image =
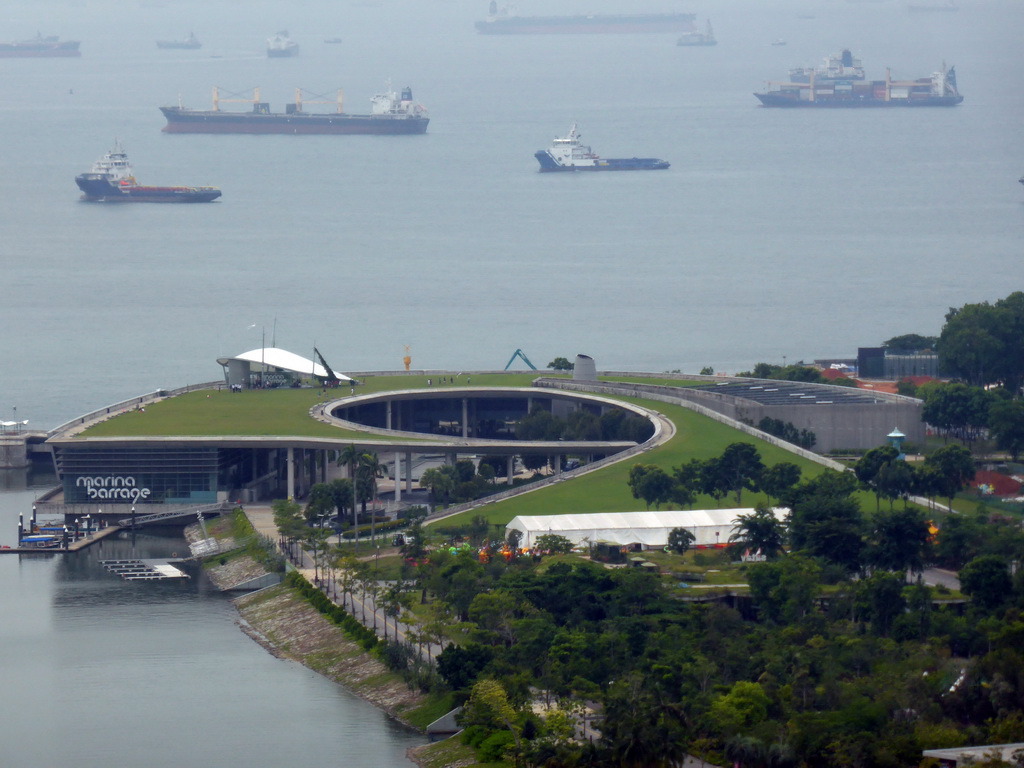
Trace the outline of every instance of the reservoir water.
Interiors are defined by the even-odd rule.
[[[518,347],[540,366],[557,356],[593,355],[602,369],[740,371],[760,361],[849,355],[899,333],[938,333],[947,307],[1003,297],[1022,284],[1024,75],[1019,41],[1024,5],[1016,0],[958,0],[959,12],[911,13],[899,0],[636,1],[627,10],[684,10],[712,16],[718,47],[678,48],[672,35],[495,38],[473,33],[486,0],[311,0],[300,4],[266,0],[10,0],[0,38],[23,39],[40,32],[83,41],[81,59],[0,60],[0,233],[0,418],[28,419],[41,429],[134,394],[219,378],[215,358],[272,343],[308,356],[315,344],[339,371],[398,369],[407,344],[416,368],[500,369]],[[410,738],[372,709],[297,665],[274,659],[238,631],[232,607],[199,579],[176,585],[128,585],[98,570],[98,549],[72,559],[0,557],[0,662],[6,707],[0,725],[4,766],[76,762],[135,765],[276,764],[299,760],[366,766],[398,762]],[[327,97],[343,86],[347,111],[362,112],[387,79],[411,88],[433,118],[424,137],[167,135],[159,105],[209,106],[212,86],[239,93],[258,87],[276,110],[293,100],[296,86]],[[964,104],[954,109],[782,111],[759,108],[752,92],[845,46],[861,57],[870,78],[916,78],[955,64]],[[141,183],[219,185],[223,200],[196,206],[102,205],[81,203],[73,180],[116,140],[123,142]],[[673,167],[656,173],[539,175],[533,155],[575,122],[599,155],[664,157]],[[27,512],[37,491],[7,477],[0,498],[0,543],[11,543],[18,512]],[[518,0],[522,14],[623,11],[614,0]],[[296,59],[267,60],[264,39],[283,28],[302,46]],[[200,51],[158,51],[155,40],[185,37],[191,30],[205,43]],[[137,546],[162,551],[181,543],[147,538]]]

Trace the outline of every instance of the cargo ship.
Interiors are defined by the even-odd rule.
[[[162,131],[173,133],[246,133],[269,134],[336,134],[401,135],[425,133],[429,122],[425,107],[413,101],[411,88],[405,87],[399,96],[387,85],[385,92],[375,95],[371,100],[371,113],[363,115],[350,114],[343,112],[343,92],[339,90],[336,102],[302,100],[302,89],[297,89],[294,103],[287,104],[284,114],[271,112],[269,103],[261,101],[260,90],[256,87],[252,99],[221,98],[218,87],[214,89],[212,110],[192,110],[180,105],[160,108],[168,123]],[[220,110],[221,102],[252,103],[252,110],[247,112],[229,112]],[[336,104],[336,111],[332,113],[313,113],[304,111],[305,104]]]
[[[159,49],[175,49],[196,50],[201,48],[202,44],[194,34],[190,33],[188,37],[180,40],[159,40],[155,43]]]
[[[38,33],[35,38],[26,41],[0,42],[0,57],[77,57],[81,56],[79,49],[80,41],[62,41],[56,36],[43,36]]]
[[[894,107],[948,107],[960,104],[963,100],[957,89],[955,68],[944,68],[928,77],[909,81],[893,80],[887,68],[885,80],[866,81],[859,60],[852,57],[847,49],[837,56],[827,58],[825,67],[792,70],[788,82],[770,82],[765,92],[754,94],[765,107],[849,108]]]
[[[487,19],[475,23],[476,30],[482,34],[502,35],[515,34],[610,34],[633,33],[681,33],[694,31],[695,14],[681,13],[671,13],[604,15],[599,14],[564,16],[518,16],[513,7],[505,6],[499,8],[496,1],[492,0]]]
[[[267,39],[267,56],[271,58],[284,58],[297,56],[299,52],[299,44],[291,40],[287,31],[279,31],[272,37]]]
[[[709,18],[706,24],[705,32],[699,32],[695,31],[686,33],[679,37],[677,41],[677,46],[713,46],[718,43],[714,35]]]
[[[550,149],[538,151],[534,157],[540,162],[540,172],[609,171],[646,170],[668,169],[671,165],[663,160],[652,158],[640,158],[604,159],[593,153],[590,147],[581,143],[581,137],[574,123],[567,136],[554,139]]]
[[[164,187],[139,185],[135,179],[132,167],[124,150],[116,142],[114,148],[96,161],[89,172],[78,175],[75,180],[83,195],[84,200],[96,202],[136,202],[191,203],[209,202],[221,197],[221,189],[208,186],[180,186]]]

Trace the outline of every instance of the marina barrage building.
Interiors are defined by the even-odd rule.
[[[347,475],[337,458],[349,446],[377,454],[386,471],[389,502],[406,505],[424,468],[467,458],[500,457],[506,466],[497,479],[512,478],[523,456],[546,456],[555,482],[567,473],[589,472],[660,444],[676,433],[674,423],[656,409],[659,402],[672,403],[701,413],[750,434],[821,462],[828,460],[760,432],[752,425],[767,415],[816,432],[818,451],[873,448],[897,425],[912,443],[924,439],[918,399],[832,386],[748,379],[603,371],[599,377],[591,360],[581,355],[575,376],[536,375],[527,386],[502,386],[502,371],[459,373],[440,371],[377,372],[352,378],[334,372],[317,351],[318,362],[275,348],[260,348],[220,361],[224,379],[171,391],[158,391],[101,409],[54,429],[36,449],[51,452],[61,486],[42,502],[67,516],[88,513],[107,520],[122,520],[136,507],[265,502],[280,498],[303,498],[314,484]],[[520,440],[515,426],[537,408],[564,419],[577,410],[634,421],[627,439]]]

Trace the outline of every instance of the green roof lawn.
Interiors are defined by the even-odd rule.
[[[765,464],[770,465],[785,461],[798,465],[806,478],[818,474],[824,467],[681,406],[632,398],[618,398],[655,410],[665,415],[676,425],[677,433],[668,443],[656,449],[617,463],[607,468],[524,494],[477,508],[445,520],[442,524],[460,524],[472,516],[483,515],[493,524],[505,524],[518,515],[543,515],[606,512],[638,511],[645,508],[643,501],[632,497],[627,481],[630,468],[638,463],[658,465],[667,471],[692,459],[706,459],[720,455],[726,446],[734,442],[750,442],[757,447]],[[693,508],[735,507],[735,498],[731,495],[717,504],[711,497],[699,497]],[[742,507],[753,507],[757,501],[765,501],[766,495],[745,491],[742,498]]]
[[[198,390],[147,405],[145,412],[130,411],[92,426],[80,433],[79,437],[199,436],[290,436],[366,438],[366,433],[347,430],[317,421],[310,416],[309,410],[319,402],[348,395],[350,389],[342,387],[336,390],[329,390],[326,398],[320,395],[320,388],[251,390],[234,393],[227,390]],[[367,378],[356,390],[357,395],[403,389],[427,388],[427,376],[380,376]],[[471,378],[474,386],[529,386],[539,373],[482,374]],[[434,375],[431,391],[444,388]],[[459,377],[458,384],[465,384],[465,376]],[[380,435],[373,439],[388,440]]]
[[[616,398],[658,411],[676,423],[677,434],[664,446],[600,470],[503,501],[485,505],[444,521],[455,524],[481,513],[495,524],[504,524],[518,515],[642,510],[643,502],[633,498],[627,485],[628,470],[637,463],[653,464],[668,470],[693,458],[704,459],[719,455],[731,442],[744,441],[756,444],[766,465],[787,461],[799,465],[807,477],[821,472],[822,466],[685,408],[645,399]],[[144,412],[131,411],[84,430],[81,437],[121,437],[199,435],[208,436],[267,435],[355,438],[367,436],[312,420],[308,410],[324,399],[319,389],[272,389],[232,393],[226,390],[199,390],[149,405]],[[427,376],[368,376],[356,390],[360,394],[406,389],[427,388]],[[472,375],[473,386],[529,386],[534,379],[551,372]],[[613,380],[688,386],[690,382],[642,377],[617,377]],[[745,492],[742,506],[751,507],[765,495]],[[716,507],[712,498],[700,497],[694,507]],[[445,387],[432,375],[431,392]],[[328,393],[328,399],[347,394],[346,388]],[[717,506],[729,506],[735,503],[731,495]],[[465,384],[466,376],[459,376],[456,385]]]

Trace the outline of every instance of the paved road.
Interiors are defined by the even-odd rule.
[[[421,645],[414,639],[418,629],[409,623],[386,616],[384,610],[375,605],[372,595],[356,592],[349,596],[344,596],[338,584],[333,580],[326,577],[321,579],[322,589],[335,604],[341,605],[344,599],[346,610],[355,605],[354,616],[383,639],[385,635],[385,620],[387,628],[387,637],[392,640],[397,633],[399,640],[419,652]],[[246,515],[258,533],[272,541],[278,541],[279,535],[271,507],[245,507]],[[298,561],[292,560],[293,564],[311,584],[316,584],[317,570],[309,553],[299,550]],[[437,644],[423,644],[421,657],[432,662],[444,648]],[[385,589],[390,585],[386,582],[380,582],[381,588]],[[364,559],[372,557],[368,555]]]
[[[935,568],[926,568],[923,573],[923,580],[925,584],[930,586],[943,585],[951,590],[960,591],[960,584],[957,573],[951,570]]]

